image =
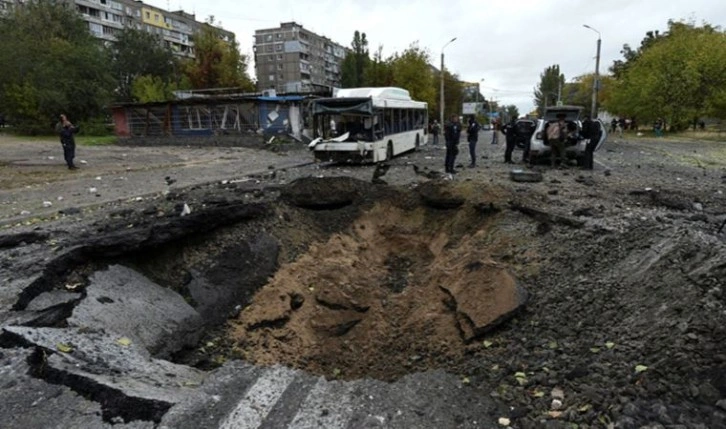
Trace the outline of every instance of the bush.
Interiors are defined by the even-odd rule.
[[[108,118],[102,117],[98,118],[95,118],[83,121],[81,123],[77,124],[80,128],[80,132],[88,136],[108,136],[113,135],[114,127]]]

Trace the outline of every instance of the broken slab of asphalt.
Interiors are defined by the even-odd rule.
[[[164,244],[192,235],[201,234],[235,223],[264,216],[268,213],[269,207],[265,204],[240,202],[221,205],[194,212],[184,218],[175,213],[162,218],[155,218],[152,222],[147,219],[141,219],[140,224],[128,229],[128,222],[107,232],[80,237],[66,247],[56,249],[42,267],[34,263],[25,268],[30,272],[13,272],[8,278],[10,283],[0,291],[0,313],[9,305],[13,310],[22,310],[37,296],[52,289],[63,280],[64,275],[72,268],[92,260],[107,259]]]
[[[112,329],[145,348],[152,356],[167,357],[184,347],[196,345],[202,334],[203,322],[199,313],[178,294],[170,289],[159,286],[141,274],[126,267],[115,265],[105,270],[93,274],[86,289],[86,297],[73,311],[72,315],[67,320],[68,326],[83,329],[92,329],[97,328]]]
[[[155,426],[153,422],[139,420],[125,424],[122,419],[112,419],[113,423],[103,422],[103,411],[100,403],[86,398],[65,385],[49,383],[32,375],[34,370],[28,362],[33,354],[33,349],[16,348],[12,349],[0,349],[0,416],[2,416],[2,427],[8,429],[47,427],[65,428],[134,429],[151,429]]]
[[[102,405],[104,421],[119,417],[126,421],[141,420],[158,422],[166,411],[188,395],[192,386],[198,386],[204,378],[204,373],[198,370],[159,359],[151,358],[146,350],[139,345],[122,341],[124,337],[120,334],[100,329],[94,331],[87,328],[32,328],[13,326],[5,326],[2,332],[2,343],[36,348],[29,361],[36,376],[53,384],[64,385]]]
[[[472,271],[485,269],[487,275],[475,283],[458,283],[443,285],[439,287],[448,295],[447,304],[451,310],[455,312],[457,323],[463,340],[468,343],[495,329],[518,313],[524,306],[528,299],[528,293],[507,270],[502,267],[492,266],[485,267],[485,263],[476,263],[469,266]]]

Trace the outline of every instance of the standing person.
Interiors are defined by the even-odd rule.
[[[500,125],[498,119],[495,119],[492,125],[492,139],[491,144],[498,144],[498,134],[500,129]]]
[[[438,122],[437,120],[434,120],[431,128],[433,139],[433,143],[434,145],[438,144],[440,131],[441,131],[441,126]]]
[[[445,125],[444,133],[446,148],[445,169],[446,173],[456,174],[457,172],[454,170],[455,160],[458,153],[458,147],[461,131],[461,127],[459,121],[458,116],[452,114],[450,121]]]
[[[513,163],[512,160],[512,153],[515,147],[517,139],[515,123],[515,119],[513,117],[502,129],[502,131],[505,135],[506,147],[504,157],[504,162],[509,164]]]
[[[469,150],[471,161],[469,168],[476,168],[476,147],[478,140],[478,135],[480,127],[473,114],[469,119],[468,123],[467,134],[467,140],[469,144]]]
[[[550,146],[551,160],[551,166],[555,168],[557,158],[559,158],[561,166],[564,166],[565,147],[565,143],[567,136],[567,125],[565,120],[566,116],[563,112],[557,115],[557,122],[549,124],[546,132],[548,141]]]
[[[595,137],[594,129],[596,125],[599,126],[599,122],[593,122],[587,114],[582,122],[582,129],[581,134],[582,138],[586,140],[585,152],[584,153],[582,165],[583,169],[593,169],[593,157],[594,149],[599,139],[599,132],[597,140]]]
[[[74,135],[79,131],[79,127],[74,126],[67,118],[65,114],[61,114],[60,119],[55,128],[56,131],[59,135],[64,154],[64,158],[70,171],[79,168],[74,165],[75,151],[75,142]]]
[[[662,132],[664,124],[662,119],[658,118],[655,122],[654,125],[654,129],[656,137],[662,137]]]

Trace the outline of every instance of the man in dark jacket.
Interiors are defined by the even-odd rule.
[[[587,115],[582,124],[582,137],[587,141],[583,158],[583,169],[593,170],[594,166],[594,151],[598,144],[602,134],[601,125],[599,121],[592,121]]]
[[[79,168],[74,165],[75,151],[75,141],[74,136],[79,130],[79,128],[73,125],[67,118],[65,114],[61,114],[60,119],[55,128],[57,134],[59,134],[64,153],[64,158],[70,171]]]
[[[461,130],[461,126],[457,115],[452,115],[450,121],[446,124],[444,132],[445,136],[446,148],[445,169],[446,173],[455,174],[454,166],[456,157],[458,153],[458,145],[460,138]]]
[[[480,127],[476,120],[473,114],[469,119],[467,131],[467,140],[469,144],[469,149],[471,161],[469,168],[476,168],[476,147],[478,140],[478,135]]]
[[[502,129],[502,131],[505,135],[506,147],[505,149],[504,162],[509,164],[513,163],[512,158],[512,153],[515,147],[517,137],[516,133],[515,120],[513,117]]]

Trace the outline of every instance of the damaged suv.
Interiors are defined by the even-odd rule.
[[[573,106],[563,105],[561,106],[553,106],[546,108],[544,113],[543,118],[537,120],[536,128],[531,138],[529,155],[531,161],[536,159],[550,156],[551,151],[551,147],[547,139],[547,135],[546,130],[549,125],[557,122],[557,116],[564,114],[569,129],[573,129],[572,137],[567,140],[565,144],[565,155],[568,160],[576,159],[578,165],[582,165],[586,146],[589,140],[582,136],[582,124],[580,116],[583,108],[579,106]],[[595,151],[597,151],[603,144],[607,137],[607,131],[604,125],[599,119],[592,120],[592,136],[598,139]]]

